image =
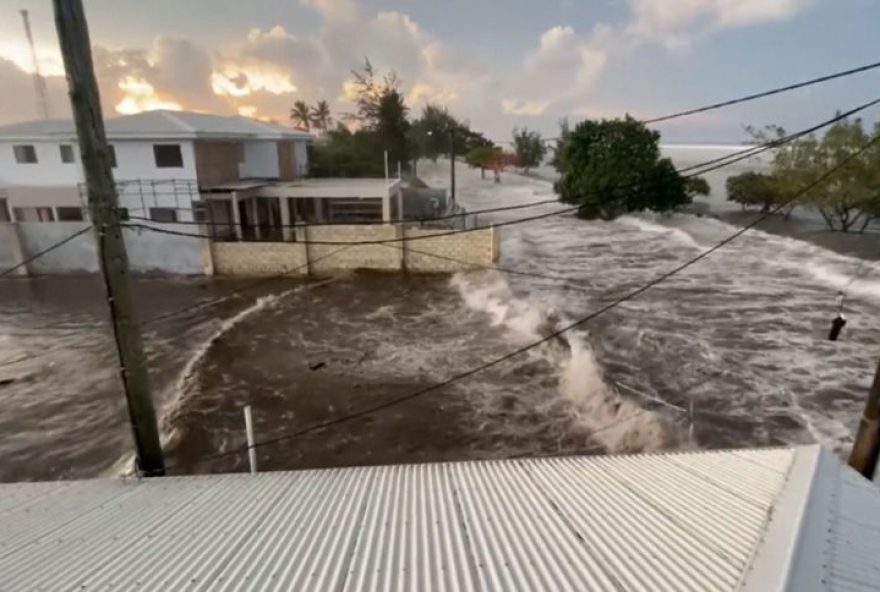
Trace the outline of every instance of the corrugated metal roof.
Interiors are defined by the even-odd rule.
[[[105,121],[105,130],[109,140],[170,138],[195,139],[199,138],[216,139],[262,139],[313,140],[312,136],[305,132],[271,122],[265,122],[241,116],[225,116],[182,111],[154,110],[131,115],[109,118]],[[40,120],[0,126],[0,140],[52,140],[56,141],[75,139],[76,133],[73,120]]]
[[[880,548],[880,516],[877,491],[840,467],[838,460],[810,448],[605,457],[581,457],[411,465],[227,475],[0,485],[0,590],[529,590],[736,590],[742,585],[756,589],[818,590],[821,578],[793,580],[784,572],[799,561],[761,561],[765,554],[800,552],[808,528],[824,526],[803,516],[823,494],[809,493],[812,484],[831,484],[827,515],[834,534],[826,576],[841,589],[853,589],[875,570],[872,562]]]

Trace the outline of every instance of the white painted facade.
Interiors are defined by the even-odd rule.
[[[197,143],[201,141],[240,144],[242,160],[237,167],[241,178],[277,179],[279,175],[279,142],[292,142],[297,174],[307,171],[307,145],[312,138],[303,132],[242,117],[227,117],[181,112],[155,111],[108,120],[106,124],[108,143],[114,149],[116,165],[112,172],[119,188],[120,206],[128,209],[130,215],[165,221],[161,217],[172,215],[178,221],[192,221],[194,202],[200,202],[200,181],[197,171]],[[40,121],[0,127],[0,220],[22,221],[27,220],[58,221],[63,207],[66,214],[85,205],[82,190],[84,179],[75,132],[72,121]],[[181,163],[171,166],[160,166],[154,150],[157,145],[174,145],[180,150]],[[35,152],[36,162],[19,162],[16,158],[16,145]],[[73,162],[63,162],[61,146],[69,146],[73,153]],[[156,208],[176,210],[173,214]]]

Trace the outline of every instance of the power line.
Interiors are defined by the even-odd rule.
[[[781,93],[790,91],[872,70],[880,67],[880,62],[875,62],[870,64],[792,84],[708,105],[678,112],[642,121],[646,124],[657,123],[704,112],[751,101]]]
[[[509,360],[559,337],[565,333],[574,329],[635,298],[709,256],[733,241],[822,183],[871,147],[880,141],[880,134],[867,143],[859,150],[842,160],[774,209],[760,216],[718,243],[638,288],[627,293],[591,313],[540,339],[478,366],[457,374],[443,381],[408,394],[352,413],[318,423],[300,430],[255,443],[254,448],[268,446],[366,416],[404,403],[441,389]],[[248,446],[201,458],[199,461],[213,460],[246,452]]]
[[[696,177],[731,165],[791,142],[799,138],[840,121],[880,103],[880,97],[803,130],[732,154],[687,167],[678,172],[686,178]],[[470,228],[449,230],[413,237],[398,237],[391,239],[376,239],[361,241],[341,241],[308,240],[296,242],[307,245],[370,245],[400,243],[437,238],[492,228],[510,226],[573,212],[583,207],[579,205],[547,213],[485,225],[477,225]],[[141,224],[123,224],[124,226],[173,235],[194,238],[215,238],[209,234],[200,234],[177,231]],[[560,203],[555,200],[543,200],[535,203],[495,208],[491,209],[496,212],[508,209],[520,209],[548,203]],[[603,191],[619,190],[638,185],[638,182],[607,188]]]
[[[853,115],[872,107],[880,103],[880,97],[870,101],[842,113],[838,113],[833,117],[808,128],[799,131],[749,148],[741,151],[720,157],[681,169],[678,173],[689,173],[696,170],[695,175],[705,174],[700,170],[704,167],[721,163],[727,166],[755,156],[770,149],[776,148],[815,132],[823,128],[848,118]]]
[[[0,273],[0,277],[4,277],[53,251],[68,243],[78,237],[84,234],[92,228],[92,224],[85,227],[65,238],[33,255],[5,270]]]

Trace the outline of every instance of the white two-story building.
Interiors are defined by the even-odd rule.
[[[270,240],[282,237],[282,229],[299,222],[383,222],[399,217],[402,210],[399,181],[385,179],[307,180],[309,134],[299,130],[243,117],[160,110],[108,119],[105,126],[114,161],[114,176],[124,217],[159,222],[207,222],[216,235]],[[80,157],[73,121],[56,120],[21,123],[0,127],[0,222],[47,222],[84,220],[88,217]]]

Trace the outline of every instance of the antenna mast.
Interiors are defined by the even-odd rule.
[[[41,74],[29,19],[29,14],[27,10],[24,9],[20,10],[31,54],[33,65],[33,78],[35,90],[37,97],[37,106],[38,114],[44,119],[50,119],[50,112],[47,94],[47,89],[45,80]]]

